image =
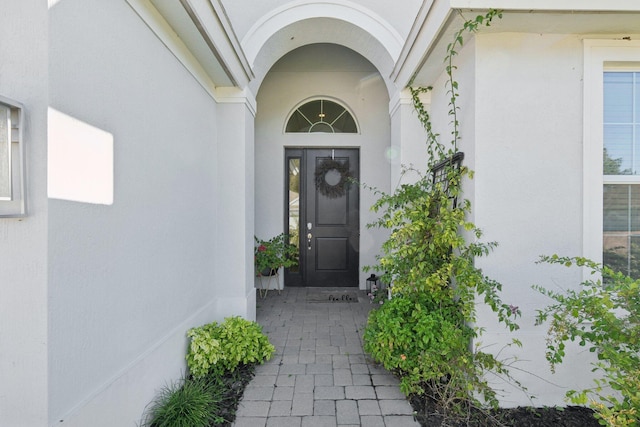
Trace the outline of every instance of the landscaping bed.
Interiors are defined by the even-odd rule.
[[[414,396],[409,400],[416,414],[416,420],[424,427],[485,427],[502,426],[525,427],[601,427],[594,415],[593,409],[578,406],[533,408],[529,407],[505,408],[483,414],[479,412],[473,413],[464,421],[454,421],[450,418],[443,417],[439,405],[434,401],[424,396]]]
[[[217,415],[225,421],[223,423],[215,424],[211,426],[231,426],[236,416],[237,408],[246,387],[253,377],[255,370],[255,364],[248,365],[240,365],[235,371],[226,373],[222,380],[224,387],[220,407],[220,411]]]

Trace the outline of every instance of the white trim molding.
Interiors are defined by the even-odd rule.
[[[364,30],[379,41],[394,61],[398,58],[404,43],[402,36],[382,17],[356,3],[346,0],[296,0],[274,9],[256,22],[249,30],[241,42],[242,47],[251,66],[253,67],[258,54],[269,38],[287,26],[299,21],[314,18],[330,18],[350,23]]]
[[[129,5],[156,36],[196,80],[211,97],[215,99],[215,88],[216,86],[204,68],[156,8],[151,3],[149,0],[126,0]]]
[[[640,11],[640,2],[636,0],[533,0],[450,0],[451,7],[458,9],[488,9],[519,10],[531,11],[534,10],[559,11],[594,11],[598,12],[607,11]]]
[[[223,6],[219,0],[180,0],[181,3],[212,53],[234,85],[240,87],[245,87],[254,76]]]
[[[610,64],[618,66],[622,63],[640,63],[640,40],[621,40],[585,39],[584,44],[584,61],[583,148],[583,255],[597,262],[602,262],[603,237],[602,232],[603,220],[603,74]]]
[[[170,3],[171,8],[161,10],[157,8],[152,0],[126,0],[129,5],[156,36],[207,92],[215,99],[216,86],[231,86],[246,87],[254,76],[223,8],[219,1],[197,0],[181,0],[174,4]],[[185,19],[179,20],[177,15],[184,15]],[[193,34],[197,34],[198,39],[194,39]]]
[[[392,117],[402,105],[413,105],[413,98],[410,89],[406,88],[405,89],[399,90],[391,97],[389,104],[389,113]],[[431,101],[431,91],[420,94],[420,98],[424,105],[430,105]]]
[[[255,96],[248,88],[242,89],[235,87],[218,87],[215,92],[216,100],[220,104],[227,103],[227,104],[234,103],[239,104],[244,103],[254,117],[255,117],[257,109],[257,102]]]

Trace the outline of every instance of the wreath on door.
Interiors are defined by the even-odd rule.
[[[351,176],[349,169],[348,163],[342,163],[335,160],[324,160],[316,167],[315,176],[316,190],[325,196],[332,199],[341,197],[345,195]],[[335,174],[339,174],[339,180],[331,176]],[[333,180],[337,183],[332,184]]]

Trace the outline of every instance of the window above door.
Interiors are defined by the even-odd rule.
[[[334,101],[326,99],[316,99],[306,102],[294,109],[287,121],[285,132],[288,133],[358,133],[357,125],[353,115],[348,111],[346,107]]]

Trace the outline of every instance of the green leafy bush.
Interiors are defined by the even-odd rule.
[[[221,325],[215,322],[195,328],[190,329],[186,334],[191,340],[186,358],[191,373],[195,378],[200,378],[211,372],[221,374],[227,371],[232,371],[241,364],[260,363],[272,356],[275,350],[263,333],[261,327],[256,323],[237,316],[226,318]]]
[[[426,294],[410,294],[397,296],[372,312],[364,336],[365,350],[369,353],[387,369],[398,374],[401,379],[401,389],[407,395],[424,393],[423,385],[428,382],[439,381],[456,375],[457,363],[442,363],[443,356],[449,361],[468,356],[468,344],[473,334],[473,330],[465,325],[459,306],[453,303],[445,304],[432,298]]]
[[[551,291],[537,285],[533,287],[556,302],[537,312],[536,324],[549,324],[546,356],[552,370],[565,359],[566,342],[577,341],[580,346],[585,346],[598,355],[592,371],[601,374],[595,381],[595,387],[584,390],[570,390],[566,395],[574,404],[589,404],[604,423],[611,426],[637,426],[640,415],[640,280],[636,280],[582,257],[562,257],[555,255],[541,258],[541,262],[560,265],[584,267],[590,270],[592,278],[582,282],[577,290],[568,290],[563,293]]]
[[[164,387],[148,409],[146,419],[142,426],[149,427],[208,427],[215,423],[220,423],[224,420],[219,419],[215,414],[219,412],[222,394],[215,382],[207,378],[185,379]]]
[[[254,252],[254,258],[256,269],[256,275],[269,274],[273,270],[277,271],[281,267],[289,268],[298,265],[298,249],[296,245],[291,244],[291,237],[286,234],[282,233],[267,240],[261,240],[254,236],[255,243]]]

